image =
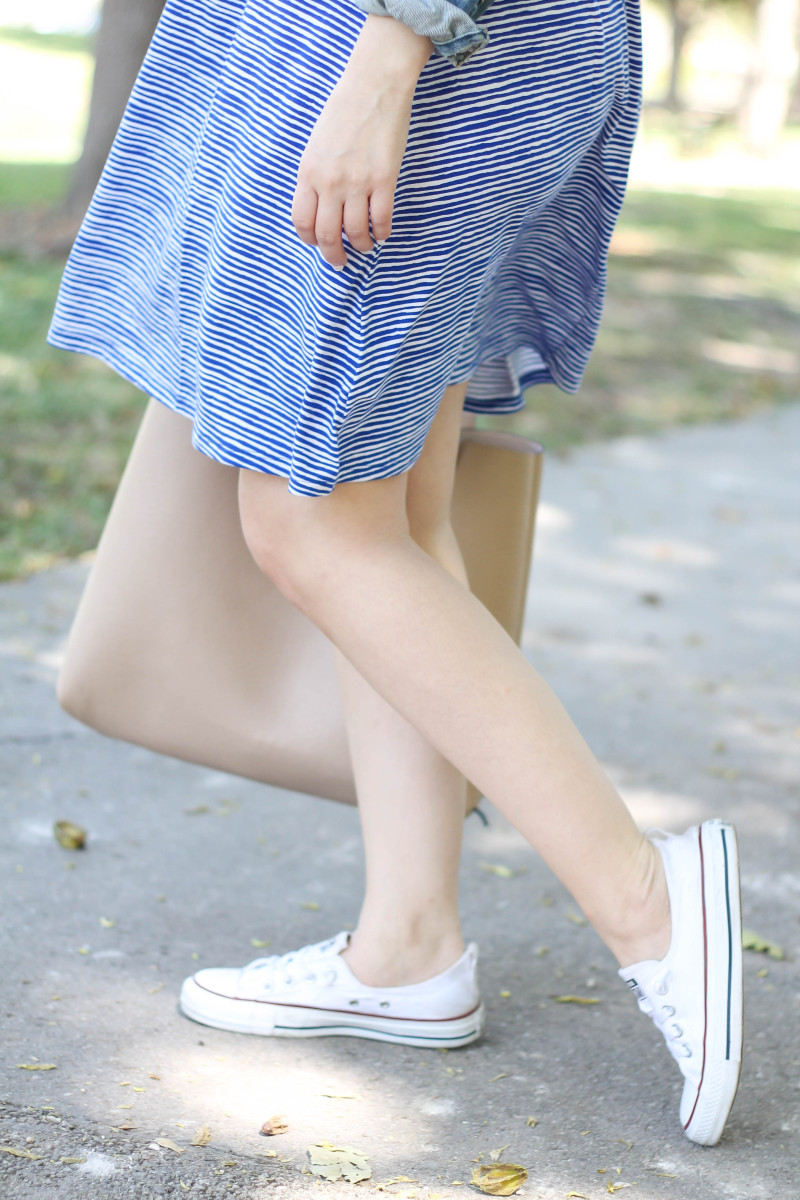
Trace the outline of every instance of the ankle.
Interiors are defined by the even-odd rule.
[[[382,987],[400,986],[423,982],[451,967],[464,954],[464,943],[458,926],[440,931],[388,931],[360,922],[358,927],[352,934],[348,945],[342,952],[342,956],[357,979],[367,986]]]
[[[644,960],[660,960],[668,953],[671,941],[671,920],[670,905],[662,857],[657,847],[644,836],[633,869],[631,882],[623,897],[623,901],[611,920],[603,927],[596,923],[595,928],[623,968]]]

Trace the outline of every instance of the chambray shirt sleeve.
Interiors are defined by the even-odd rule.
[[[489,35],[485,27],[476,23],[493,0],[353,0],[357,7],[365,13],[394,17],[418,33],[431,39],[435,50],[455,66],[459,66],[489,41]]]

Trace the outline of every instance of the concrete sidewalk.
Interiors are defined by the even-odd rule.
[[[743,423],[599,445],[547,463],[525,645],[615,779],[641,824],[678,829],[714,814],[735,820],[741,839],[745,925],[785,947],[785,961],[746,953],[746,1054],[741,1089],[721,1145],[703,1150],[684,1140],[676,1117],[681,1079],[655,1029],[639,1014],[609,955],[560,886],[498,814],[467,820],[462,889],[465,933],[478,940],[489,1019],[486,1037],[473,1047],[444,1054],[349,1039],[271,1041],[206,1030],[176,1015],[179,981],[199,964],[240,964],[257,955],[252,938],[280,953],[332,934],[356,919],[363,874],[356,812],[167,760],[90,732],[59,711],[52,691],[59,655],[86,572],[79,563],[0,588],[2,771],[0,846],[2,913],[2,1145],[33,1154],[31,1159],[0,1151],[0,1196],[34,1198],[352,1196],[356,1190],[448,1200],[466,1195],[474,1160],[495,1150],[530,1170],[522,1195],[550,1200],[576,1193],[594,1200],[627,1183],[638,1200],[771,1200],[798,1195],[800,1170],[800,836],[798,829],[800,734],[800,405]],[[369,1157],[374,1177],[363,1184],[324,1184],[302,1173],[307,1145],[324,1140],[360,1149]],[[64,817],[90,830],[86,852],[66,852],[52,839],[52,822]],[[258,1135],[263,1121],[279,1112],[288,1116],[289,1133],[269,1140]],[[597,999],[595,1006],[555,1003],[563,993]],[[212,1133],[206,1147],[189,1145],[202,1124]],[[513,868],[511,878],[484,869],[487,864]]]

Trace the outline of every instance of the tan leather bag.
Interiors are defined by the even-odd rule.
[[[105,527],[72,628],[58,682],[58,699],[69,714],[104,734],[192,762],[286,788],[349,803],[356,800],[332,645],[258,570],[244,542],[239,521],[237,491],[238,469],[217,463],[191,447],[191,420],[150,400]],[[542,460],[541,446],[509,434],[469,430],[462,434],[453,507],[454,526],[466,560],[471,588],[518,642],[521,635]],[[479,798],[471,788],[468,808]]]

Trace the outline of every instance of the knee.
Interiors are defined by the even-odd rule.
[[[265,496],[265,488],[262,483],[258,490],[240,484],[239,499],[240,522],[245,542],[256,565],[265,576],[270,579],[284,596],[301,609],[307,608],[305,597],[313,587],[311,579],[314,564],[319,562],[319,556],[314,552],[312,535],[307,523],[294,510],[293,497],[284,498],[277,493],[281,483],[285,491],[285,480],[279,480],[273,496]]]

